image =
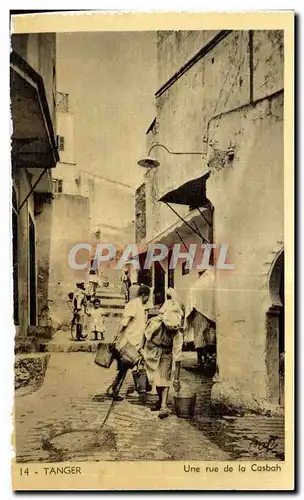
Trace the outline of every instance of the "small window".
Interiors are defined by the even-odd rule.
[[[53,192],[54,194],[58,193],[62,193],[63,191],[63,180],[61,179],[53,179]]]
[[[65,147],[65,145],[64,136],[62,136],[58,135],[57,138],[57,147],[59,151],[64,151]]]

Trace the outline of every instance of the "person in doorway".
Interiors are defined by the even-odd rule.
[[[193,308],[190,314],[187,318],[185,330],[186,338],[192,338],[197,355],[197,363],[201,372],[204,370],[205,364],[207,362],[214,356],[215,348],[215,323],[194,308]]]
[[[104,314],[101,308],[101,303],[99,298],[95,298],[93,301],[93,307],[90,312],[90,328],[92,332],[93,333],[94,333],[95,340],[98,340],[98,336],[100,336],[100,340],[103,341],[104,339],[105,325],[104,318]]]
[[[119,329],[114,339],[114,351],[117,359],[118,367],[117,365],[118,371],[114,381],[107,390],[106,394],[117,401],[124,399],[119,393],[129,369],[129,365],[126,364],[119,358],[119,351],[129,343],[137,350],[140,358],[142,354],[142,348],[144,344],[144,334],[146,323],[145,304],[148,302],[150,294],[150,288],[145,285],[141,285],[139,288],[137,297],[129,301],[126,305],[124,309],[123,315]]]
[[[85,292],[85,281],[81,281],[76,284],[76,290],[73,296],[73,312],[74,312],[72,321],[76,324],[76,341],[84,340],[88,336],[83,334],[84,318],[85,314],[89,315],[87,308],[87,300]]]
[[[123,279],[122,281],[123,295],[124,293],[125,302],[128,303],[130,299],[130,293],[131,281],[128,270],[127,269],[124,273]]]
[[[185,313],[185,326],[184,331],[185,343],[193,344],[197,354],[197,361],[201,372],[208,366],[215,368],[216,356],[216,327],[215,304],[215,274],[213,268],[199,273],[198,278],[190,289],[188,294]]]
[[[158,397],[158,403],[150,410],[159,412],[159,418],[162,419],[169,417],[169,411],[167,405],[171,383],[173,361],[175,365],[173,388],[177,393],[180,389],[180,374],[183,339],[182,329],[183,312],[174,290],[169,288],[166,293],[166,300],[159,312],[159,318],[155,317],[150,320],[157,324],[160,319],[158,328],[150,335],[147,334],[148,327],[146,331],[146,339],[143,351],[143,356],[150,384],[155,384]]]

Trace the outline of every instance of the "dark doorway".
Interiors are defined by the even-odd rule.
[[[12,225],[13,239],[12,243],[13,263],[13,304],[14,324],[17,325],[19,324],[19,302],[18,279],[18,216],[17,197],[15,189],[13,187],[12,192]]]
[[[154,283],[155,305],[161,305],[164,303],[165,299],[165,272],[160,262],[155,262],[154,265]]]
[[[29,299],[30,321],[30,326],[36,326],[36,316],[37,312],[36,299],[37,301],[36,292],[36,256],[35,233],[35,227],[33,222],[31,216],[29,216]]]
[[[276,259],[270,274],[269,289],[271,301],[271,306],[267,314],[266,322],[267,334],[267,361],[268,383],[268,391],[270,399],[276,404],[284,405],[284,399],[285,343],[285,327],[284,323],[285,315],[284,273],[284,252],[281,252]]]
[[[170,249],[168,253],[168,288],[174,288],[174,269],[170,269],[170,264],[172,257],[172,249]]]
[[[150,287],[152,287],[152,269],[145,269],[144,266],[147,255],[147,253],[143,253],[139,255],[140,270],[138,272],[138,284],[144,284]]]

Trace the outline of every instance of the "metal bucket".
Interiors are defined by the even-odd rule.
[[[95,362],[96,364],[105,368],[109,368],[110,367],[112,363],[114,358],[112,348],[110,344],[105,342],[103,342],[98,344],[97,350],[95,358]]]
[[[135,366],[139,359],[139,354],[137,350],[131,343],[127,342],[121,349],[117,348],[119,354],[119,358],[123,364],[124,364],[130,368],[132,368]]]
[[[173,396],[175,407],[176,413],[179,418],[183,418],[188,419],[192,418],[194,414],[196,402],[196,393],[190,392],[180,392],[182,393],[178,393]]]
[[[149,385],[149,383],[145,369],[140,369],[132,372],[135,386],[136,390],[139,394],[147,392]]]

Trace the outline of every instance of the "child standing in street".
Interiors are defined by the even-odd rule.
[[[99,299],[95,298],[93,301],[93,307],[90,312],[90,317],[91,315],[90,322],[90,328],[92,332],[93,332],[95,336],[95,340],[98,340],[98,335],[100,335],[100,340],[103,341],[104,339],[104,333],[105,329],[104,322],[104,314],[101,308],[101,303]]]
[[[98,277],[96,271],[93,269],[91,269],[89,275],[89,282],[86,289],[86,294],[90,297],[92,301],[94,300],[96,295],[96,291],[98,287],[99,283]]]
[[[131,285],[131,280],[129,276],[129,272],[126,270],[124,274],[123,281],[123,291],[125,299],[125,302],[128,303],[130,299],[130,292],[129,292]]]

